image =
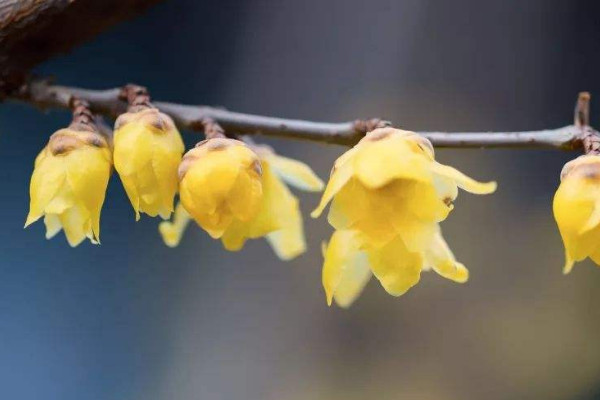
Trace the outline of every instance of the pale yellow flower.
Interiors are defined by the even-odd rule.
[[[425,249],[420,252],[410,251],[399,236],[382,247],[372,247],[361,241],[361,236],[357,231],[349,230],[338,230],[334,232],[329,243],[323,247],[324,263],[322,273],[322,280],[328,304],[331,305],[333,299],[341,307],[347,308],[356,300],[370,279],[373,274],[388,293],[394,296],[402,295],[419,282],[421,271],[427,271],[432,269],[440,275],[457,283],[465,283],[468,279],[468,271],[463,264],[457,261],[443,238],[438,226]]]
[[[158,215],[165,219],[169,217],[173,210],[173,201],[178,189],[178,168],[185,148],[179,133],[170,117],[153,108],[145,108],[135,112],[128,112],[120,116],[115,123],[114,146],[114,164],[136,214],[136,220],[140,219],[140,211],[154,217]]]
[[[48,144],[36,158],[30,185],[30,209],[25,228],[43,216],[46,227],[46,238],[50,239],[63,229],[70,246],[76,246],[87,237],[93,243],[99,243],[100,227],[100,215],[111,170],[112,159],[107,140],[99,133],[78,131],[71,129],[62,129],[52,135]]]
[[[317,218],[332,200],[328,220],[335,229],[350,229],[358,231],[363,241],[373,246],[383,246],[400,235],[409,250],[420,251],[430,240],[435,231],[436,224],[446,218],[453,207],[452,203],[457,196],[458,187],[475,194],[492,193],[496,187],[495,182],[479,183],[453,168],[434,161],[433,149],[428,140],[414,133],[391,128],[380,128],[369,133],[359,143],[336,161],[330,178],[318,208],[311,215]]]
[[[329,304],[334,297],[341,306],[348,306],[361,291],[372,272],[388,293],[398,297],[419,281],[420,271],[432,268],[442,276],[457,282],[468,280],[468,272],[464,266],[456,261],[440,232],[439,223],[447,217],[460,188],[475,194],[492,193],[496,188],[496,182],[482,183],[475,181],[454,168],[435,162],[433,148],[428,140],[414,133],[390,128],[380,128],[369,133],[356,146],[344,154],[336,161],[328,184],[318,207],[311,215],[318,218],[328,203],[332,202],[328,217],[330,224],[337,230],[325,252],[323,279]]]
[[[302,219],[297,198],[293,195],[284,182],[306,191],[320,191],[323,187],[323,183],[312,171],[309,167],[298,161],[280,156],[263,147],[254,147],[260,158],[262,169],[261,183],[262,187],[262,196],[257,214],[252,218],[244,221],[239,219],[234,220],[223,232],[221,239],[226,249],[233,251],[240,250],[247,239],[265,237],[279,258],[289,260],[303,253],[306,249]],[[173,247],[178,244],[190,218],[181,205],[177,205],[173,221],[160,223],[159,230],[166,244]]]
[[[582,261],[589,256],[596,264],[600,265],[600,155],[584,155],[567,163],[564,167],[561,176],[561,183],[554,197],[553,206],[554,215],[565,247],[565,263],[563,271],[565,274],[570,272],[575,262]]]

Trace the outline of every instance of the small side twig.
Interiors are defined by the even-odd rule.
[[[579,141],[585,154],[600,155],[600,134],[595,130],[589,126],[590,117],[589,112],[590,94],[587,92],[581,92],[578,97],[574,114],[574,125],[580,129]]]

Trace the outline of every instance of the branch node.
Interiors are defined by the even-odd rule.
[[[581,135],[581,143],[585,154],[590,155],[600,155],[600,133],[589,126],[584,126]]]
[[[128,112],[137,112],[149,108],[154,108],[150,101],[150,96],[148,91],[146,87],[134,84],[126,84],[120,91],[118,96],[119,100],[125,101],[129,104]]]
[[[205,118],[200,122],[203,126],[206,139],[221,138],[225,138],[226,136],[224,130],[218,122],[211,118]]]
[[[392,126],[392,122],[378,118],[372,118],[370,119],[359,119],[354,121],[353,126],[354,130],[358,133],[363,136],[367,133],[371,131],[379,128],[388,127]]]

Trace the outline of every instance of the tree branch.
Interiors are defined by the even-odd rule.
[[[355,144],[363,137],[365,133],[378,127],[389,126],[389,122],[377,118],[338,123],[316,122],[245,114],[207,106],[198,106],[161,102],[151,103],[165,113],[171,116],[179,128],[203,131],[206,121],[214,121],[221,125],[228,134],[245,135],[259,134],[267,136],[298,139],[350,146]],[[435,147],[480,148],[554,148],[565,150],[583,149],[584,141],[598,143],[599,133],[588,125],[589,94],[581,93],[575,111],[576,124],[550,130],[515,132],[472,132],[468,133],[418,132],[429,139]],[[8,98],[37,106],[43,109],[50,108],[68,108],[72,97],[88,101],[93,112],[114,118],[127,110],[127,103],[122,100],[122,88],[103,90],[90,90],[78,88],[50,85],[47,81],[37,80],[24,85],[17,91],[10,94]],[[584,150],[593,149],[586,145]]]
[[[68,51],[111,26],[135,15],[161,0],[0,0],[0,93],[9,91],[20,85],[31,69],[51,57]]]

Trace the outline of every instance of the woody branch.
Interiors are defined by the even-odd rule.
[[[179,128],[200,131],[204,131],[209,120],[221,125],[228,134],[237,135],[258,135],[305,140],[317,142],[350,146],[355,144],[369,131],[379,127],[391,126],[390,122],[376,118],[337,123],[307,121],[246,114],[208,106],[179,104],[164,102],[153,102],[154,106],[172,117]],[[565,150],[583,149],[587,153],[600,151],[600,134],[589,125],[589,105],[590,95],[584,92],[579,94],[576,106],[574,123],[560,128],[534,131],[508,132],[417,132],[429,139],[437,148],[555,148]],[[123,96],[123,88],[118,88],[103,90],[93,90],[71,87],[52,85],[45,80],[34,80],[24,84],[18,89],[7,95],[7,99],[28,103],[44,109],[51,108],[68,108],[72,97],[87,101],[93,112],[114,118],[127,110],[127,104]],[[138,86],[128,84],[128,88]]]

